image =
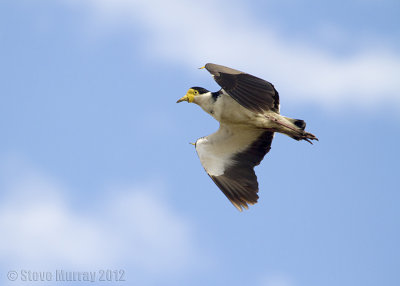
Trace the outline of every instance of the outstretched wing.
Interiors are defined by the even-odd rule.
[[[241,105],[255,112],[261,112],[271,110],[279,113],[279,95],[273,85],[267,81],[246,73],[220,65],[208,63],[204,66],[213,76],[216,82],[220,85],[223,90],[227,93]]]
[[[254,171],[254,167],[260,164],[265,155],[270,149],[274,133],[272,132],[255,129],[234,128],[231,126],[221,124],[220,128],[216,133],[200,139],[196,143],[196,150],[200,159],[201,163],[208,174],[215,183],[236,208],[241,212],[243,208],[248,209],[248,204],[252,205],[256,203],[258,199],[258,184],[256,175]]]

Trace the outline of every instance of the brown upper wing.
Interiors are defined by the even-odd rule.
[[[204,66],[213,76],[215,80],[221,87],[227,93],[241,105],[255,112],[261,112],[271,110],[279,113],[279,95],[273,85],[267,81],[246,73],[220,65],[208,63]]]

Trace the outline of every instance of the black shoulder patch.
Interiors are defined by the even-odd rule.
[[[217,92],[212,92],[212,96],[215,102],[222,93],[221,90]]]

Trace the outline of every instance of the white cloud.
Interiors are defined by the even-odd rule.
[[[86,1],[96,12],[98,18],[110,23],[114,20],[123,18],[146,32],[148,37],[141,47],[152,58],[160,59],[180,65],[186,65],[192,69],[207,62],[214,62],[231,66],[263,77],[273,82],[285,97],[294,100],[306,100],[327,105],[348,104],[348,103],[373,107],[378,103],[383,103],[388,100],[392,103],[400,106],[400,82],[398,78],[400,71],[400,55],[387,47],[371,46],[345,57],[339,57],[309,42],[301,42],[280,37],[273,28],[261,25],[241,3],[226,0],[197,2],[180,0],[163,1],[159,0],[88,0]],[[84,1],[68,0],[74,3],[81,3]]]
[[[0,242],[0,265],[9,269],[30,267],[35,270],[52,271],[57,268],[86,271],[111,267],[129,267],[140,273],[164,275],[178,275],[180,271],[189,269],[195,264],[198,268],[203,262],[204,256],[195,251],[195,241],[190,224],[172,209],[160,193],[151,186],[138,186],[118,189],[112,188],[109,192],[99,193],[98,197],[88,201],[86,208],[76,206],[72,201],[71,192],[53,179],[29,168],[22,168],[16,174],[3,167],[0,174],[0,182],[4,181],[2,188],[2,199],[0,203],[0,227],[1,231]],[[14,169],[18,169],[17,164]]]

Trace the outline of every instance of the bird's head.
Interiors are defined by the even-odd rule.
[[[199,87],[192,87],[187,91],[186,95],[181,98],[176,102],[178,103],[184,101],[186,101],[190,103],[193,103],[195,99],[195,97],[209,92],[209,91],[203,88]]]

